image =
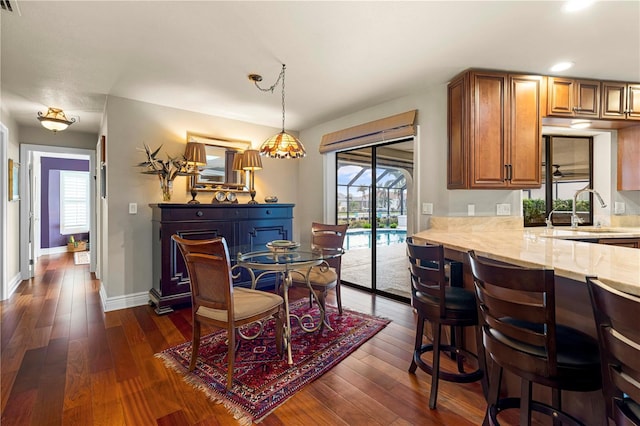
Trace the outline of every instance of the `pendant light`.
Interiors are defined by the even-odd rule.
[[[76,120],[74,117],[68,120],[63,110],[58,108],[49,107],[47,112],[48,113],[44,114],[38,110],[38,116],[37,118],[41,123],[43,127],[54,132],[61,131],[65,130],[69,125],[73,124]]]
[[[294,136],[285,131],[285,75],[286,65],[283,63],[281,72],[276,82],[270,88],[266,89],[262,88],[257,84],[262,81],[262,76],[255,74],[251,74],[248,76],[258,89],[265,92],[268,91],[272,92],[282,79],[282,131],[264,141],[259,149],[260,155],[273,158],[301,158],[305,156],[306,152],[302,143]]]

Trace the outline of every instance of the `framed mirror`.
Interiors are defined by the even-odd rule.
[[[247,171],[237,171],[233,170],[233,163],[235,154],[244,152],[246,149],[250,149],[251,145],[250,141],[235,140],[204,135],[191,132],[187,132],[187,142],[198,142],[205,145],[207,164],[201,168],[200,175],[196,175],[194,179],[188,179],[190,192],[193,186],[197,192],[211,192],[222,189],[237,192],[249,192],[248,186]]]

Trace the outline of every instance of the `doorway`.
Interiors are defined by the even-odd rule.
[[[96,160],[95,151],[86,149],[51,146],[22,144],[20,148],[20,155],[23,165],[21,169],[21,180],[26,183],[21,188],[21,196],[22,202],[20,208],[20,264],[22,280],[33,277],[35,264],[40,254],[42,237],[41,232],[41,202],[40,185],[42,181],[40,166],[40,159],[44,157],[52,159],[68,160],[89,160],[88,170],[90,177],[88,201],[89,213],[89,236],[95,239],[96,222],[95,217],[95,169]],[[95,272],[95,250],[90,250],[90,271]],[[60,242],[55,242],[56,249],[46,251],[48,253],[63,250]]]
[[[346,252],[342,259],[342,280],[345,284],[360,288],[370,292],[405,301],[409,300],[411,291],[405,243],[407,232],[407,224],[412,222],[411,212],[408,208],[413,180],[413,138],[405,140],[339,152],[336,156],[336,224],[348,223],[349,227],[344,245]]]

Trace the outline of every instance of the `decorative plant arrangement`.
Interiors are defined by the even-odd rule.
[[[157,159],[157,155],[162,147],[162,145],[153,152],[147,144],[144,144],[144,149],[147,157],[147,161],[138,164],[139,167],[144,167],[143,174],[154,174],[158,176],[163,196],[163,201],[167,202],[171,201],[173,181],[177,176],[181,176],[190,175],[187,168],[187,162],[183,155],[176,157],[170,157],[166,160]]]

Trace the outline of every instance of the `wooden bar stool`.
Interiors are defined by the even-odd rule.
[[[473,293],[460,287],[453,287],[448,284],[445,272],[445,263],[443,245],[416,244],[411,236],[407,240],[407,249],[409,258],[412,282],[412,304],[418,314],[414,352],[409,372],[414,373],[418,367],[432,376],[432,382],[429,403],[430,409],[435,409],[437,396],[439,379],[461,383],[468,383],[483,379],[483,368],[466,373],[463,362],[466,356],[476,359],[476,355],[463,349],[463,327],[477,326],[478,320],[475,298]],[[457,363],[457,373],[440,371],[440,352],[449,352]],[[433,344],[423,344],[424,324],[426,320],[433,324]],[[441,343],[442,325],[451,326],[453,345]],[[430,351],[434,352],[431,365],[423,361],[422,354]]]
[[[554,274],[553,270],[525,268],[501,264],[485,259],[480,260],[472,250],[469,259],[474,279],[484,345],[487,354],[493,361],[489,383],[488,403],[485,424],[499,425],[497,415],[504,409],[520,408],[520,425],[530,425],[532,410],[551,416],[555,423],[582,425],[580,421],[567,413],[561,411],[561,390],[584,392],[595,391],[601,388],[600,364],[597,341],[576,329],[556,324]],[[499,397],[503,368],[520,377],[521,381],[521,397]],[[532,382],[552,388],[551,405],[532,400]]]
[[[640,425],[640,331],[638,327],[638,320],[640,316],[640,298],[619,291],[611,287],[594,277],[587,277],[587,281],[597,328],[601,359],[603,387],[607,416],[619,426]]]

